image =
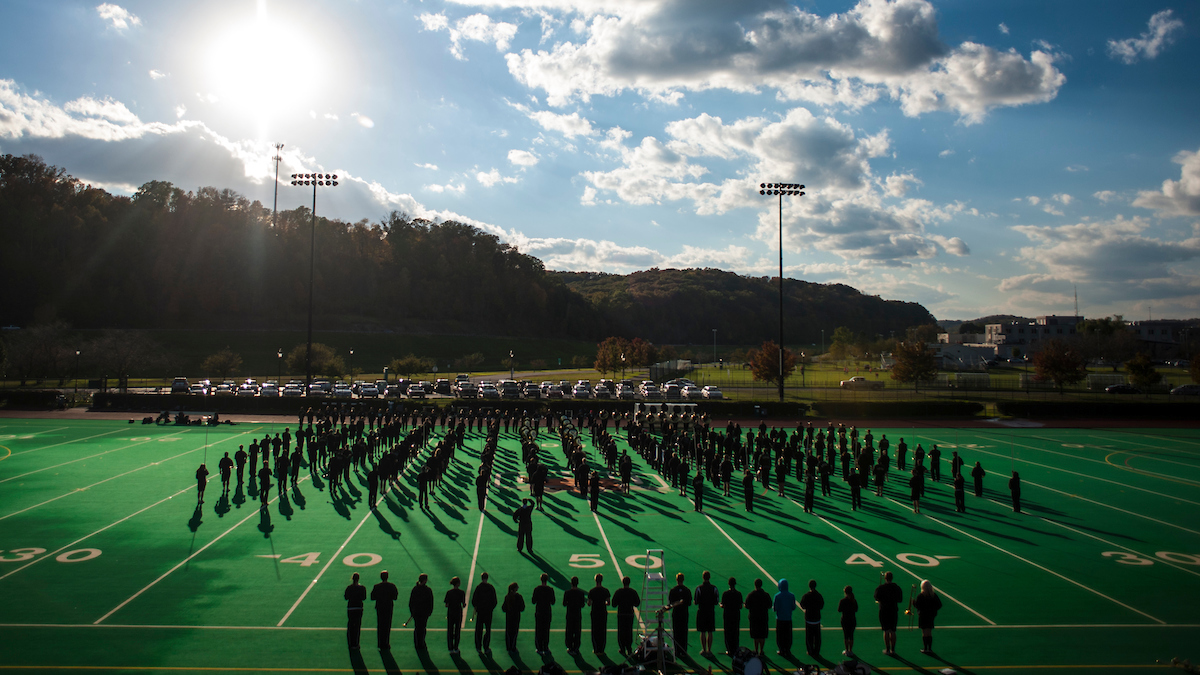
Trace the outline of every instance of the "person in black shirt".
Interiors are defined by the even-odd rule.
[[[913,505],[913,512],[920,514],[921,481],[918,470],[919,466],[914,466],[912,476],[909,481],[910,493],[910,499]]]
[[[486,469],[481,467],[475,481],[476,491],[477,495],[478,509],[481,511],[485,510],[487,491],[487,480]]]
[[[420,651],[427,651],[426,638],[428,618],[432,615],[434,599],[432,589],[427,586],[428,576],[420,573],[417,583],[410,592],[409,609],[414,625],[414,631],[413,635],[415,648]],[[390,614],[389,616],[389,628],[390,626]]]
[[[611,603],[617,612],[617,639],[620,653],[624,655],[631,655],[633,651],[633,629],[635,617],[635,610],[641,603],[640,595],[630,587],[631,577],[625,576],[622,580],[622,587],[613,593]]]
[[[1021,512],[1021,487],[1019,473],[1013,470],[1012,477],[1008,484],[1011,495],[1013,511],[1019,513]]]
[[[514,581],[509,586],[501,608],[505,615],[505,636],[506,648],[509,653],[515,653],[517,649],[517,641],[519,633],[521,613],[525,610],[525,601],[518,591],[519,585]]]
[[[746,512],[753,512],[753,505],[755,489],[753,475],[748,469],[744,474],[742,482],[743,486],[743,492],[745,508]]]
[[[679,572],[676,576],[677,585],[669,591],[668,603],[673,606],[671,617],[672,621],[672,630],[675,642],[675,656],[687,655],[688,643],[689,608],[693,602],[692,593],[684,584],[684,575]]]
[[[237,481],[240,486],[244,481],[244,469],[247,462],[248,456],[244,449],[244,446],[239,445],[239,449],[234,456],[236,464]]]
[[[563,593],[563,606],[567,608],[565,620],[565,645],[570,656],[578,656],[581,640],[582,609],[587,603],[587,595],[583,590],[578,588],[579,581],[578,577],[571,577],[571,588]]]
[[[224,492],[228,492],[230,488],[230,483],[233,467],[233,461],[230,457],[227,451],[219,462],[218,466]]]
[[[856,471],[851,471],[849,475],[849,483],[852,506],[852,510],[856,510],[861,507],[861,475]]]
[[[694,603],[697,607],[696,618],[696,631],[700,634],[701,648],[701,655],[711,656],[715,627],[715,610],[719,602],[719,590],[710,582],[711,572],[705,571],[702,576],[702,584],[696,587],[694,594]]]
[[[930,463],[930,476],[932,480],[940,482],[940,468],[941,452],[937,445],[933,444],[928,456]]]
[[[393,606],[398,597],[398,590],[395,585],[388,581],[388,572],[385,570],[380,573],[381,582],[375,585],[372,589],[370,597],[375,603],[377,619],[377,647],[382,651],[390,650],[390,631],[392,623]]]
[[[956,512],[965,513],[965,479],[961,473],[956,473],[953,479],[953,492],[955,503],[955,508]]]
[[[856,616],[858,605],[851,586],[845,586],[844,591],[844,597],[839,601],[838,611],[841,615],[841,624],[845,648],[842,654],[848,657],[853,657],[854,633],[857,625]]]
[[[535,608],[534,616],[535,624],[535,649],[539,655],[545,655],[550,653],[549,644],[549,634],[553,607],[556,601],[554,589],[548,585],[549,574],[543,573],[540,577],[541,584],[534,589],[531,595],[531,602]]]
[[[895,655],[896,635],[898,620],[898,608],[903,599],[903,593],[899,586],[893,582],[893,574],[889,571],[884,574],[885,583],[877,587],[874,594],[874,599],[879,606],[879,620],[885,643],[884,654]]]
[[[971,472],[971,475],[974,480],[974,493],[976,497],[983,497],[983,479],[986,475],[985,471],[982,467],[980,462],[977,461]]]
[[[463,620],[463,613],[466,603],[465,592],[460,589],[460,578],[456,576],[450,580],[451,589],[447,591],[444,600],[444,604],[447,610],[447,645],[449,654],[456,654],[460,652],[459,645]]]
[[[704,474],[703,470],[698,470],[692,481],[694,502],[694,511],[699,512],[703,512],[705,483]]]
[[[805,623],[806,650],[809,656],[818,656],[821,648],[821,611],[824,606],[823,596],[816,589],[817,584],[815,580],[809,580],[809,591],[801,597],[800,606],[804,613]]]
[[[531,555],[533,551],[532,522],[532,514],[534,509],[534,505],[531,499],[526,498],[522,500],[522,506],[517,508],[513,515],[513,520],[518,523],[517,544],[517,548],[518,552],[522,552],[523,548],[527,546]]]
[[[476,621],[475,634],[475,646],[477,651],[490,653],[490,643],[492,628],[493,613],[498,603],[495,588],[488,581],[489,575],[485,571],[481,576],[481,581],[472,594],[471,603]]]
[[[610,603],[611,594],[603,585],[603,575],[598,573],[595,577],[596,585],[587,595],[587,603],[591,608],[590,612],[591,618],[591,630],[593,649],[594,654],[604,654],[606,646],[606,636],[608,609],[607,608]]]
[[[352,582],[344,591],[344,598],[347,602],[347,640],[349,649],[358,650],[360,646],[360,636],[364,603],[367,596],[367,589],[359,583],[360,577],[359,573],[353,573]]]
[[[763,584],[762,579],[755,579],[754,583],[755,589],[746,595],[745,606],[748,611],[748,622],[750,635],[753,641],[755,653],[762,656],[769,630],[769,614],[773,606],[773,598],[762,588]]]
[[[922,632],[924,646],[920,651],[925,654],[933,654],[932,643],[932,632],[937,614],[943,603],[934,591],[932,584],[927,579],[921,582],[921,591],[913,602],[913,607],[918,611],[918,625]]]
[[[203,504],[204,502],[204,493],[209,472],[203,462],[196,471],[195,477],[196,475],[198,494],[198,503]]]
[[[736,591],[736,579],[732,577],[728,581],[729,589],[722,594],[720,605],[723,611],[723,626],[726,650],[725,655],[732,655],[739,649],[740,625],[741,612],[744,599],[740,591]]]

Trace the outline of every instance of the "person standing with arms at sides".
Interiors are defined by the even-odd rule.
[[[1011,495],[1013,511],[1019,513],[1021,512],[1021,486],[1019,473],[1013,470],[1012,477],[1009,481],[1008,485]]]
[[[852,510],[856,510],[861,507],[861,497],[862,483],[861,474],[856,471],[850,471],[848,483],[850,487],[850,491]]]
[[[788,579],[780,579],[778,586],[779,592],[775,595],[773,605],[776,617],[776,630],[777,654],[786,657],[791,657],[792,633],[792,614],[796,606],[795,596],[788,589]]]
[[[490,644],[492,628],[493,613],[498,603],[495,587],[488,582],[489,575],[485,571],[481,576],[481,581],[472,594],[471,603],[476,620],[475,635],[475,650],[490,654]]]
[[[233,467],[233,461],[230,457],[227,451],[219,462],[218,466],[223,488],[223,492],[228,493],[230,488],[230,483]]]
[[[702,584],[696,587],[694,594],[694,603],[697,607],[696,620],[696,630],[699,634],[701,645],[701,655],[713,656],[712,647],[715,629],[715,610],[719,602],[719,591],[710,581],[711,575],[708,570],[702,573]]]
[[[565,645],[569,656],[580,656],[582,611],[587,603],[587,594],[578,587],[579,581],[578,577],[571,577],[571,588],[564,592],[563,599],[563,605],[566,609],[565,626]]]
[[[940,482],[940,470],[941,452],[937,445],[933,444],[928,456],[930,463],[930,475],[932,480],[936,482]]]
[[[486,469],[481,467],[475,480],[478,508],[481,511],[485,510],[487,491],[487,478]]]
[[[856,616],[858,605],[851,586],[845,586],[844,591],[844,597],[839,601],[838,611],[841,615],[841,624],[844,642],[844,648],[843,655],[849,657],[853,656],[854,633],[857,625]]]
[[[961,475],[961,470],[964,463],[961,457],[959,456],[957,451],[953,451],[952,454],[951,464],[952,476],[956,476]]]
[[[879,620],[885,643],[884,654],[895,656],[896,636],[898,621],[898,608],[903,599],[903,593],[899,586],[893,582],[893,574],[889,571],[884,574],[885,583],[877,587],[874,594],[874,599],[879,607]]]
[[[271,472],[267,464],[265,456],[262,467],[258,470],[259,486],[259,495],[262,508],[266,508],[269,495]]]
[[[910,493],[910,499],[913,505],[913,512],[919,515],[920,511],[921,487],[921,481],[918,470],[920,466],[914,466],[911,477],[909,481]]]
[[[532,515],[534,508],[533,501],[527,498],[522,500],[522,506],[517,508],[513,515],[513,520],[518,524],[517,541],[517,548],[518,552],[522,552],[523,548],[527,546],[531,555],[533,551],[532,522]]]
[[[631,586],[631,577],[625,576],[622,580],[622,587],[614,592],[612,596],[612,604],[617,610],[617,639],[620,653],[624,655],[633,655],[633,630],[636,608],[640,606],[640,595]]]
[[[603,574],[595,574],[596,586],[587,594],[587,603],[591,608],[590,612],[591,618],[591,634],[594,654],[601,654],[605,653],[608,609],[607,608],[610,603],[611,594],[603,585]]]
[[[414,631],[413,635],[415,648],[420,651],[427,651],[426,643],[427,623],[432,613],[434,600],[432,589],[427,586],[428,577],[426,574],[420,574],[417,583],[410,592],[409,609],[414,625]]]
[[[239,449],[234,456],[236,465],[237,481],[240,486],[244,481],[244,469],[248,459],[247,454],[243,448],[245,446],[239,445]]]
[[[554,589],[548,585],[549,574],[543,572],[540,577],[540,585],[536,587],[531,594],[531,602],[535,609],[534,615],[535,623],[535,649],[539,655],[546,655],[550,653],[549,638],[553,607],[556,601]]]
[[[398,599],[398,590],[395,585],[388,581],[388,571],[384,570],[380,575],[381,581],[372,588],[370,597],[375,603],[377,619],[377,646],[380,651],[390,651],[390,631],[392,623],[394,602]]]
[[[748,512],[753,512],[753,503],[755,490],[754,481],[754,477],[751,471],[747,470],[744,474],[742,481],[745,510]]]
[[[971,475],[974,480],[974,493],[976,497],[983,497],[983,480],[986,475],[985,471],[982,467],[980,462],[977,461],[971,472]]]
[[[953,491],[955,503],[955,508],[956,512],[965,513],[965,479],[961,473],[957,473],[954,477],[953,482]]]
[[[696,474],[692,481],[694,502],[694,511],[699,512],[703,512],[705,483],[704,473],[701,468]]]
[[[822,641],[821,636],[821,611],[824,606],[823,596],[816,589],[817,584],[815,580],[809,580],[809,591],[803,595],[800,601],[800,608],[804,611],[805,619],[806,654],[815,657],[819,656]]]
[[[896,455],[897,459],[897,468],[900,472],[906,470],[907,460],[907,455],[908,447],[903,438],[901,437],[897,446],[897,451]]]
[[[351,584],[344,590],[344,598],[347,602],[347,640],[349,649],[357,651],[360,647],[360,636],[364,603],[367,596],[367,589],[359,583],[360,577],[359,573],[353,573]]]
[[[518,591],[519,585],[515,582],[511,582],[508,588],[508,592],[504,598],[501,609],[505,614],[505,641],[507,651],[511,654],[517,652],[517,640],[519,635],[521,614],[525,608],[525,601]]]
[[[923,647],[920,651],[924,654],[933,654],[932,645],[933,641],[932,634],[937,613],[942,607],[942,602],[934,590],[930,581],[924,579],[921,583],[921,591],[913,602],[913,607],[918,611],[918,625],[922,632],[923,642]]]
[[[725,655],[732,655],[738,650],[740,639],[740,622],[744,599],[740,591],[736,591],[736,578],[730,577],[728,581],[729,589],[721,595],[721,605],[723,612],[723,624],[725,644]]]
[[[677,573],[676,577],[677,585],[669,591],[668,604],[672,606],[672,630],[675,642],[675,653],[677,657],[687,654],[688,644],[689,608],[692,603],[692,592],[684,584],[685,576],[681,573]]]
[[[466,605],[466,596],[464,591],[460,589],[460,578],[456,576],[450,580],[451,589],[447,591],[444,600],[444,604],[447,610],[447,643],[449,655],[460,654],[459,645],[463,620],[463,611]]]
[[[203,504],[204,502],[204,493],[209,472],[203,462],[196,471],[195,477],[196,475],[198,494],[198,503]]]
[[[597,513],[601,489],[598,471],[592,471],[589,482],[590,498],[590,510]]]
[[[753,641],[755,655],[764,655],[765,643],[769,630],[768,625],[769,613],[773,603],[770,595],[762,588],[763,584],[762,579],[755,579],[754,583],[755,589],[746,595],[745,606],[748,611],[748,622],[750,635]]]

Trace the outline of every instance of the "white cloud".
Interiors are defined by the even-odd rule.
[[[1094,192],[1093,197],[1105,204],[1111,203],[1117,199],[1118,195],[1115,191],[1107,190]]]
[[[589,120],[581,116],[576,112],[565,114],[556,113],[549,111],[534,111],[522,104],[516,103],[509,103],[515,108],[520,111],[544,129],[561,133],[568,139],[572,139],[578,136],[595,136],[598,132]]]
[[[493,168],[488,172],[477,172],[475,177],[477,181],[487,187],[491,187],[499,183],[516,183],[519,179],[516,177],[502,176],[497,169]]]
[[[1090,170],[1088,166],[1082,165],[1071,165],[1066,167],[1066,171],[1074,173],[1081,172],[1086,172]]]
[[[373,128],[375,125],[374,121],[370,118],[366,116],[356,112],[355,112],[350,115],[355,118],[358,123],[362,126],[366,128]],[[336,119],[336,116],[333,118]]]
[[[1072,203],[1075,199],[1069,194],[1064,193],[1054,194],[1053,199],[1064,205],[1068,205]]]
[[[457,184],[459,185],[449,184],[444,185],[438,184],[432,184],[423,186],[425,189],[431,192],[438,193],[451,192],[461,194],[465,193],[466,187],[464,183]]]
[[[1182,166],[1180,180],[1174,181],[1168,179],[1163,182],[1161,191],[1140,191],[1132,205],[1158,211],[1162,216],[1200,216],[1200,150],[1195,152],[1181,151],[1171,160]]]
[[[884,182],[885,191],[889,196],[901,198],[906,195],[910,185],[921,185],[924,183],[908,172],[905,174],[893,174],[887,177]]]
[[[1036,196],[1028,196],[1027,201],[1032,205],[1037,205],[1041,203],[1041,198]]]
[[[152,69],[148,73],[150,78],[153,80],[157,80],[166,77],[166,74],[160,71]]]
[[[448,31],[451,39],[451,52],[458,60],[466,60],[461,43],[467,40],[494,44],[498,53],[507,50],[518,29],[517,25],[504,22],[494,22],[487,15],[479,13],[460,19],[452,26],[444,13],[436,14],[425,13],[418,17],[427,31]]]
[[[1167,9],[1156,13],[1150,18],[1147,31],[1142,33],[1140,37],[1120,40],[1108,40],[1107,49],[1110,57],[1131,64],[1136,63],[1140,58],[1153,59],[1159,55],[1164,47],[1172,43],[1177,33],[1184,28],[1183,21],[1173,18],[1173,10]]]
[[[181,104],[173,108],[177,119],[182,118],[186,114],[187,110],[186,105]]]
[[[1010,29],[1005,23],[1001,22],[998,26],[999,31],[1003,34],[1007,35],[1010,34]]]
[[[523,167],[528,167],[536,165],[539,160],[538,156],[528,151],[522,150],[514,149],[509,151],[508,157],[509,162],[515,165]]]
[[[109,3],[104,3],[97,6],[96,10],[100,18],[110,23],[111,27],[117,30],[122,31],[127,29],[131,26],[140,26],[141,22],[140,18],[134,15],[127,10],[117,5]]]
[[[431,170],[436,171],[438,170],[438,166],[434,164],[430,163],[415,163],[414,166]]]
[[[1060,209],[1051,204],[1047,203],[1041,208],[1044,212],[1052,215],[1061,217],[1066,214]]]
[[[648,0],[640,3],[585,4],[569,7],[582,16],[575,24],[587,41],[558,43],[550,50],[526,50],[506,55],[510,72],[524,85],[545,91],[549,105],[557,106],[596,95],[612,96],[631,89],[652,100],[676,103],[684,90],[724,89],[743,93],[773,87],[783,99],[811,101],[818,104],[860,107],[885,94],[900,101],[905,113],[913,116],[937,110],[957,112],[965,123],[977,122],[992,108],[1052,100],[1066,78],[1054,67],[1055,55],[1039,49],[1026,58],[1013,51],[1002,52],[970,41],[953,48],[939,41],[935,9],[927,0],[862,0],[846,13],[821,16],[787,5],[759,2],[702,4],[679,0]],[[567,12],[566,6],[544,0],[506,0],[505,6],[539,7]]]
[[[946,149],[938,153],[939,158],[945,158],[954,155],[955,151],[952,149]]]

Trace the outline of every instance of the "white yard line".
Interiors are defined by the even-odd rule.
[[[278,623],[277,626],[282,626],[298,607],[307,595],[318,582],[323,575],[340,555],[344,549],[365,523],[372,515],[372,511],[368,509],[364,517],[333,555],[328,559],[326,564],[308,585],[295,602]]]
[[[480,511],[479,523],[477,531],[477,535],[472,558],[465,595],[469,604],[470,600],[470,594],[473,584],[478,556],[483,524],[484,524],[485,515],[485,511]],[[463,611],[463,625],[465,627],[467,612]]]
[[[1196,462],[1182,462],[1171,459],[1149,455],[1143,455],[1139,454],[1137,457],[1149,460],[1168,463],[1193,469],[1200,468],[1200,464]],[[1119,442],[1136,445],[1155,450],[1166,450],[1160,446],[1124,439]],[[1098,446],[1087,446],[1094,448],[1111,452],[1120,452],[1135,453],[1139,450],[1123,450],[1112,448],[1102,448]],[[1186,480],[1187,482],[1196,483],[1197,481],[1186,479],[1182,479],[1174,476],[1166,475],[1165,477],[1175,480]],[[1102,440],[1110,440],[1102,437],[1092,436],[1087,437]]]
[[[735,546],[760,572],[770,580],[773,585],[778,586],[778,580],[773,577],[718,524],[708,514],[703,514],[715,528],[725,536],[729,542]]]
[[[624,576],[617,558],[596,513],[592,512],[595,521],[602,538],[609,553],[618,576],[617,581],[619,582]]]
[[[143,624],[55,624],[33,623],[0,623],[0,628],[67,629],[140,630],[178,630],[191,631],[202,630],[225,631],[296,631],[301,632],[324,631],[345,633],[346,626],[247,626],[225,625],[187,625],[171,624],[165,625]],[[938,625],[936,630],[966,630],[1059,629],[1075,630],[1082,629],[1200,629],[1200,624],[1142,624],[1050,624]],[[880,631],[879,626],[858,626],[857,631]],[[414,628],[392,627],[393,631],[412,632]],[[443,632],[447,629],[429,626],[427,632]],[[522,628],[520,632],[533,633],[536,628]],[[364,632],[376,631],[373,627],[362,626]],[[565,628],[552,628],[551,632],[565,632]]]
[[[103,436],[114,434],[123,431],[128,431],[128,429],[123,428],[83,438],[71,440],[22,451],[13,454],[13,456],[25,454],[69,444],[82,442]],[[65,428],[51,430],[54,431],[65,429]],[[36,432],[39,433],[49,433],[47,432]]]
[[[1170,561],[1155,556],[1151,556],[1136,550],[1077,529],[1047,518],[1042,517],[1043,521],[1053,524],[1076,533],[1096,540],[1111,546],[1136,554],[1141,557],[1172,567],[1192,575],[1200,577],[1200,573],[1173,563]]]
[[[875,549],[822,516],[816,515],[820,520],[850,539],[873,553],[877,556],[889,562],[919,581],[924,580],[923,576],[917,574],[898,562]],[[954,597],[947,593],[943,586],[936,589],[945,597],[949,599],[992,626],[997,626],[995,622]]]
[[[1136,613],[1146,617],[1160,624],[1165,624],[1166,622],[1102,593],[1066,576],[979,537],[928,514],[921,514],[930,520],[1019,560],[1039,569]],[[903,508],[902,504],[888,497],[888,500]]]
[[[56,550],[35,559],[22,566],[8,572],[0,577],[1,580],[45,559],[55,556],[68,549],[83,542],[93,536],[99,534],[136,516],[151,508],[191,490],[196,486],[190,486],[177,492],[91,533],[72,542]]]
[[[152,441],[148,440],[139,442],[126,446],[65,462],[55,465],[38,469],[0,480],[0,484],[27,476],[97,457],[123,450],[143,445]],[[185,432],[181,431],[166,437],[178,435]]]
[[[175,566],[98,619],[93,624],[99,624],[147,591],[164,579],[199,555],[214,544],[249,520],[259,515],[257,511],[251,513],[243,519],[190,555]],[[278,495],[273,499],[267,501],[268,506],[282,495]],[[302,483],[311,477],[306,476],[298,482]]]
[[[1189,533],[1200,535],[1200,531],[1194,530],[1165,521],[1098,501],[1034,482],[1022,479],[1024,484],[1048,490],[1104,507],[1144,519],[1170,527],[1182,530]]]

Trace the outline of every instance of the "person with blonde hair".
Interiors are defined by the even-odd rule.
[[[942,602],[936,593],[930,581],[925,580],[921,582],[921,591],[912,603],[918,614],[918,625],[922,632],[923,647],[920,651],[924,654],[933,654],[932,644],[933,640],[932,633],[937,613],[942,607]]]

